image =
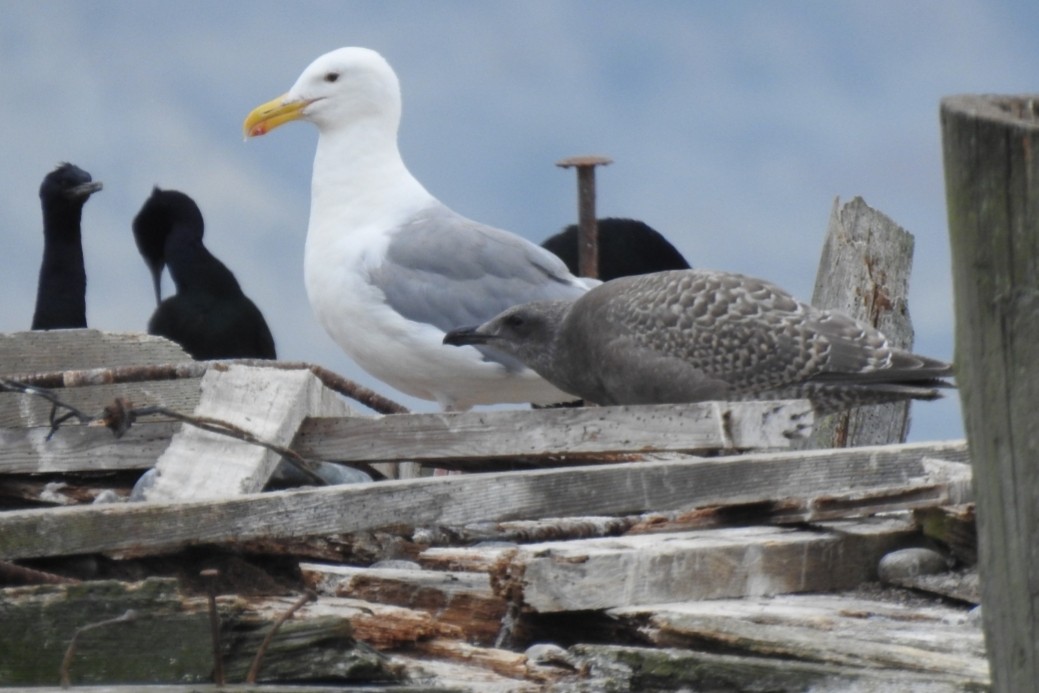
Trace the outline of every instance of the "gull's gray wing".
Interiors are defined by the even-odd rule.
[[[433,325],[445,331],[459,327],[483,323],[511,306],[536,300],[557,299],[577,299],[586,289],[571,276],[562,261],[544,249],[517,236],[467,219],[440,205],[435,205],[412,218],[391,236],[384,263],[370,273],[372,283],[383,292],[390,307],[408,319]]]
[[[435,204],[410,219],[392,234],[384,262],[370,271],[370,281],[384,293],[388,305],[407,319],[433,325],[444,331],[483,323],[511,306],[537,300],[557,299],[574,300],[586,291],[585,286],[570,274],[563,262],[550,252],[513,234],[469,220],[440,204]],[[512,368],[522,368],[517,361],[496,352],[481,350],[484,354]]]

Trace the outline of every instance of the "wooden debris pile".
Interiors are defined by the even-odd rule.
[[[8,586],[0,594],[0,685],[242,682],[350,683],[388,690],[566,691],[727,690],[984,690],[989,680],[980,626],[967,613],[977,599],[975,574],[962,570],[974,561],[970,469],[963,441],[832,450],[790,449],[813,426],[811,408],[801,401],[373,416],[349,408],[308,369],[189,363],[174,345],[154,338],[83,331],[0,335],[0,509],[0,577]],[[402,470],[415,467],[463,469],[467,474],[399,479]],[[372,477],[373,482],[314,485],[330,461],[352,481]],[[922,575],[934,555],[897,552],[909,547],[941,549],[941,575]],[[126,501],[144,471],[154,475],[140,502]],[[49,399],[14,385],[57,381]],[[105,421],[109,426],[85,423],[119,400]],[[878,586],[882,558],[886,580],[916,591]],[[71,407],[83,415],[55,424]]]

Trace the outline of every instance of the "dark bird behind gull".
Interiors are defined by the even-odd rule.
[[[177,291],[175,295],[161,302],[148,323],[148,333],[177,341],[193,358],[201,360],[228,358],[276,358],[274,340],[260,310],[242,291],[232,272],[203,246],[204,220],[197,205],[186,193],[156,188],[133,221],[133,233],[139,249],[153,275],[158,301],[162,268],[168,267]]]
[[[543,301],[512,307],[481,326],[454,330],[444,338],[449,345],[480,344],[514,356],[566,392],[601,405],[691,402],[695,401],[808,398],[820,414],[861,405],[912,399],[936,399],[952,373],[951,364],[890,347],[884,335],[874,328],[841,314],[806,305],[771,283],[741,275],[707,270],[680,270],[623,278],[602,284],[575,301]]]
[[[661,234],[643,222],[631,219],[607,217],[598,220],[598,278],[605,281],[621,277],[677,269],[687,269],[691,266],[678,250]],[[572,274],[578,274],[578,225],[570,225],[559,233],[545,240],[541,245],[562,259]]]
[[[31,330],[86,328],[86,277],[81,237],[81,222],[83,206],[92,194],[102,189],[102,182],[94,181],[89,173],[70,163],[64,163],[45,176],[39,191],[43,216],[44,250],[38,281],[37,295]]]

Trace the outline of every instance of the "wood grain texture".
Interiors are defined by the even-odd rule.
[[[301,422],[309,414],[348,416],[350,409],[315,376],[307,370],[288,371],[241,366],[231,366],[225,369],[210,369],[202,379],[202,394],[194,416],[218,420],[246,430],[259,439],[275,445],[289,446]],[[205,431],[193,426],[183,426],[157,461],[155,482],[145,493],[146,500],[222,498],[261,491],[282,457],[271,450],[227,436]]]
[[[913,528],[902,521],[865,521],[857,531],[816,531],[762,526],[722,528],[663,535],[640,535],[524,545],[508,558],[507,574],[514,576],[499,588],[520,595],[525,606],[540,613],[606,609],[635,605],[736,597],[756,597],[797,592],[842,590],[875,579],[879,557],[908,540]]]
[[[729,503],[758,502],[831,490],[893,485],[926,474],[921,460],[926,457],[953,458],[966,455],[962,442],[864,448],[837,452],[829,450],[758,454],[704,459],[694,458],[640,463],[385,482],[249,495],[218,502],[206,501],[163,502],[15,511],[0,514],[0,559],[124,550],[165,550],[179,546],[274,537],[296,537],[364,530],[395,525],[428,526],[553,516],[618,515]]]
[[[146,365],[192,360],[179,345],[167,339],[142,333],[121,333],[105,332],[93,329],[31,331],[0,334],[0,372],[7,374],[63,370],[77,370],[128,365]]]
[[[946,606],[903,605],[845,595],[785,595],[767,599],[728,599],[625,608],[610,611],[616,617],[645,623],[641,631],[657,643],[670,646],[693,645],[702,648],[705,642],[727,647],[737,642],[742,653],[790,660],[876,669],[897,670],[930,674],[942,681],[955,680],[965,691],[989,685],[989,671],[981,629],[965,623],[965,610]]]
[[[178,421],[137,422],[122,438],[116,438],[112,431],[100,426],[85,426],[73,425],[63,426],[48,440],[49,428],[12,429],[0,427],[0,474],[57,473],[146,469],[152,467],[157,459],[168,446],[173,435],[181,427]]]
[[[349,418],[327,419],[311,418],[303,424],[294,446],[307,458],[359,461],[421,460],[488,458],[650,451],[728,450],[789,447],[791,436],[810,428],[813,416],[809,402],[802,400],[731,403],[710,402],[676,405],[593,407],[523,411],[498,411],[397,415],[365,420]]]
[[[983,613],[996,690],[1030,690],[1039,679],[1039,608],[1035,602],[1039,577],[1039,553],[1034,548],[1039,532],[1039,465],[1035,464],[1039,441],[1039,319],[1039,112],[1036,95],[1013,97],[967,95],[944,98],[940,110],[956,317],[956,366],[966,430],[975,463]]]
[[[140,333],[112,333],[89,329],[0,334],[0,376],[17,379],[17,375],[68,370],[82,370],[137,365],[144,366],[191,360],[177,344],[163,338]],[[176,381],[93,385],[59,390],[60,399],[90,415],[98,414],[117,397],[126,398],[137,406],[158,405],[189,413],[197,404],[199,379],[195,378]],[[43,399],[29,395],[0,392],[0,428],[36,427],[49,426],[51,405]]]
[[[859,196],[843,205],[835,198],[830,217],[811,303],[816,307],[835,310],[876,327],[887,336],[893,346],[911,350],[914,334],[908,306],[908,294],[914,247],[914,237],[884,214],[872,208]],[[903,402],[861,407],[823,417],[817,424],[806,447],[848,447],[903,442],[908,434],[910,403]]]

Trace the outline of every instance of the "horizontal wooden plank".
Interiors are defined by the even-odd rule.
[[[484,645],[492,644],[500,629],[507,610],[506,600],[492,591],[490,578],[487,573],[397,569],[372,567],[368,568],[307,563],[299,566],[305,583],[320,594],[359,599],[376,603],[401,605],[433,615],[438,623],[457,628],[467,642]]]
[[[177,344],[167,339],[142,332],[134,333],[105,332],[94,329],[68,329],[64,330],[28,331],[0,334],[0,375],[42,371],[75,370],[132,365],[148,365],[191,360],[190,356]]]
[[[923,476],[923,457],[966,458],[965,441],[804,452],[767,453],[713,458],[684,458],[668,461],[394,481],[248,495],[224,501],[165,502],[11,511],[0,515],[0,558],[7,559],[123,550],[156,551],[196,544],[354,532],[394,525],[429,526],[556,516],[615,515],[794,497],[830,490],[889,486]]]
[[[804,400],[732,403],[707,402],[694,404],[571,408],[524,411],[499,411],[396,415],[363,421],[351,418],[310,418],[303,423],[294,446],[304,457],[348,461],[441,460],[652,451],[691,451],[789,447],[791,438],[810,428],[813,416],[810,405]]]
[[[57,473],[146,469],[152,467],[159,456],[168,446],[173,435],[181,426],[180,422],[169,421],[137,422],[122,438],[117,439],[113,432],[102,426],[86,426],[74,425],[62,426],[48,441],[49,428],[40,427],[12,429],[0,427],[0,474]]]
[[[582,672],[580,691],[767,691],[829,693],[962,693],[976,689],[965,685],[963,679],[934,672],[929,673],[825,664],[783,657],[728,654],[720,654],[695,647],[688,649],[641,647],[614,645],[580,644],[569,648],[568,655],[574,668]],[[725,651],[732,651],[728,643]]]
[[[498,552],[500,560],[496,562],[497,591],[519,597],[527,608],[542,613],[607,609],[638,604],[846,589],[876,578],[876,566],[881,556],[900,545],[916,531],[910,522],[872,519],[858,522],[854,528],[845,527],[840,531],[813,531],[765,526],[724,528],[676,533],[612,537],[533,544]],[[453,554],[482,553],[482,548],[454,549]],[[436,554],[437,548],[425,553]]]
[[[715,643],[731,651],[777,658],[878,669],[895,669],[931,673],[943,679],[954,676],[964,683],[983,687],[990,684],[982,630],[966,620],[967,609],[936,605],[905,604],[839,595],[788,595],[765,599],[729,599],[630,607],[609,611],[612,616],[622,620],[633,619],[633,626],[656,643],[672,647],[687,645],[703,648],[706,643]]]
[[[213,662],[207,598],[182,594],[174,579],[151,579],[140,582],[95,581],[74,585],[51,585],[0,590],[0,610],[6,627],[0,630],[0,679],[7,685],[50,683],[57,678],[69,640],[80,627],[132,614],[128,618],[82,633],[69,673],[72,683],[210,682]],[[393,680],[397,677],[388,661],[366,645],[359,645],[353,637],[363,626],[380,635],[396,628],[408,643],[424,634],[427,638],[444,632],[428,614],[352,600],[329,598],[306,605],[282,626],[264,658],[258,680]],[[275,621],[285,613],[295,598],[222,596],[216,601],[223,620],[221,634],[227,680],[243,681],[259,645]]]
[[[350,416],[306,419],[292,446],[306,458],[367,462],[402,459],[444,463],[448,460],[526,459],[530,465],[547,456],[555,458],[542,464],[575,464],[588,455],[637,454],[648,451],[703,450],[786,447],[791,427],[810,425],[811,415],[804,401],[735,403],[731,409],[720,403],[650,407],[624,407],[402,415],[360,420]],[[148,468],[169,445],[158,438],[166,428],[160,426],[145,433],[139,430],[162,420],[157,416],[140,421],[118,442],[107,430],[67,422],[47,441],[51,406],[46,400],[29,395],[0,393],[0,405],[7,401],[7,424],[0,427],[0,473],[64,472]],[[194,411],[200,399],[200,378],[87,386],[60,390],[62,400],[85,411],[98,414],[117,397],[128,398],[135,406],[159,405],[185,413]],[[258,384],[294,371],[275,371],[267,378],[263,369],[255,369]],[[249,429],[255,434],[265,423],[259,422]]]
[[[105,407],[113,403],[117,397],[131,402],[135,407],[152,406],[162,406],[178,412],[191,413],[199,401],[199,378],[188,378],[179,380],[104,384],[54,390],[62,402],[78,409],[88,415],[100,417]],[[40,397],[24,394],[0,393],[0,428],[50,427],[51,403]],[[76,423],[73,419],[65,428],[75,428]],[[66,410],[58,410],[59,415]]]

